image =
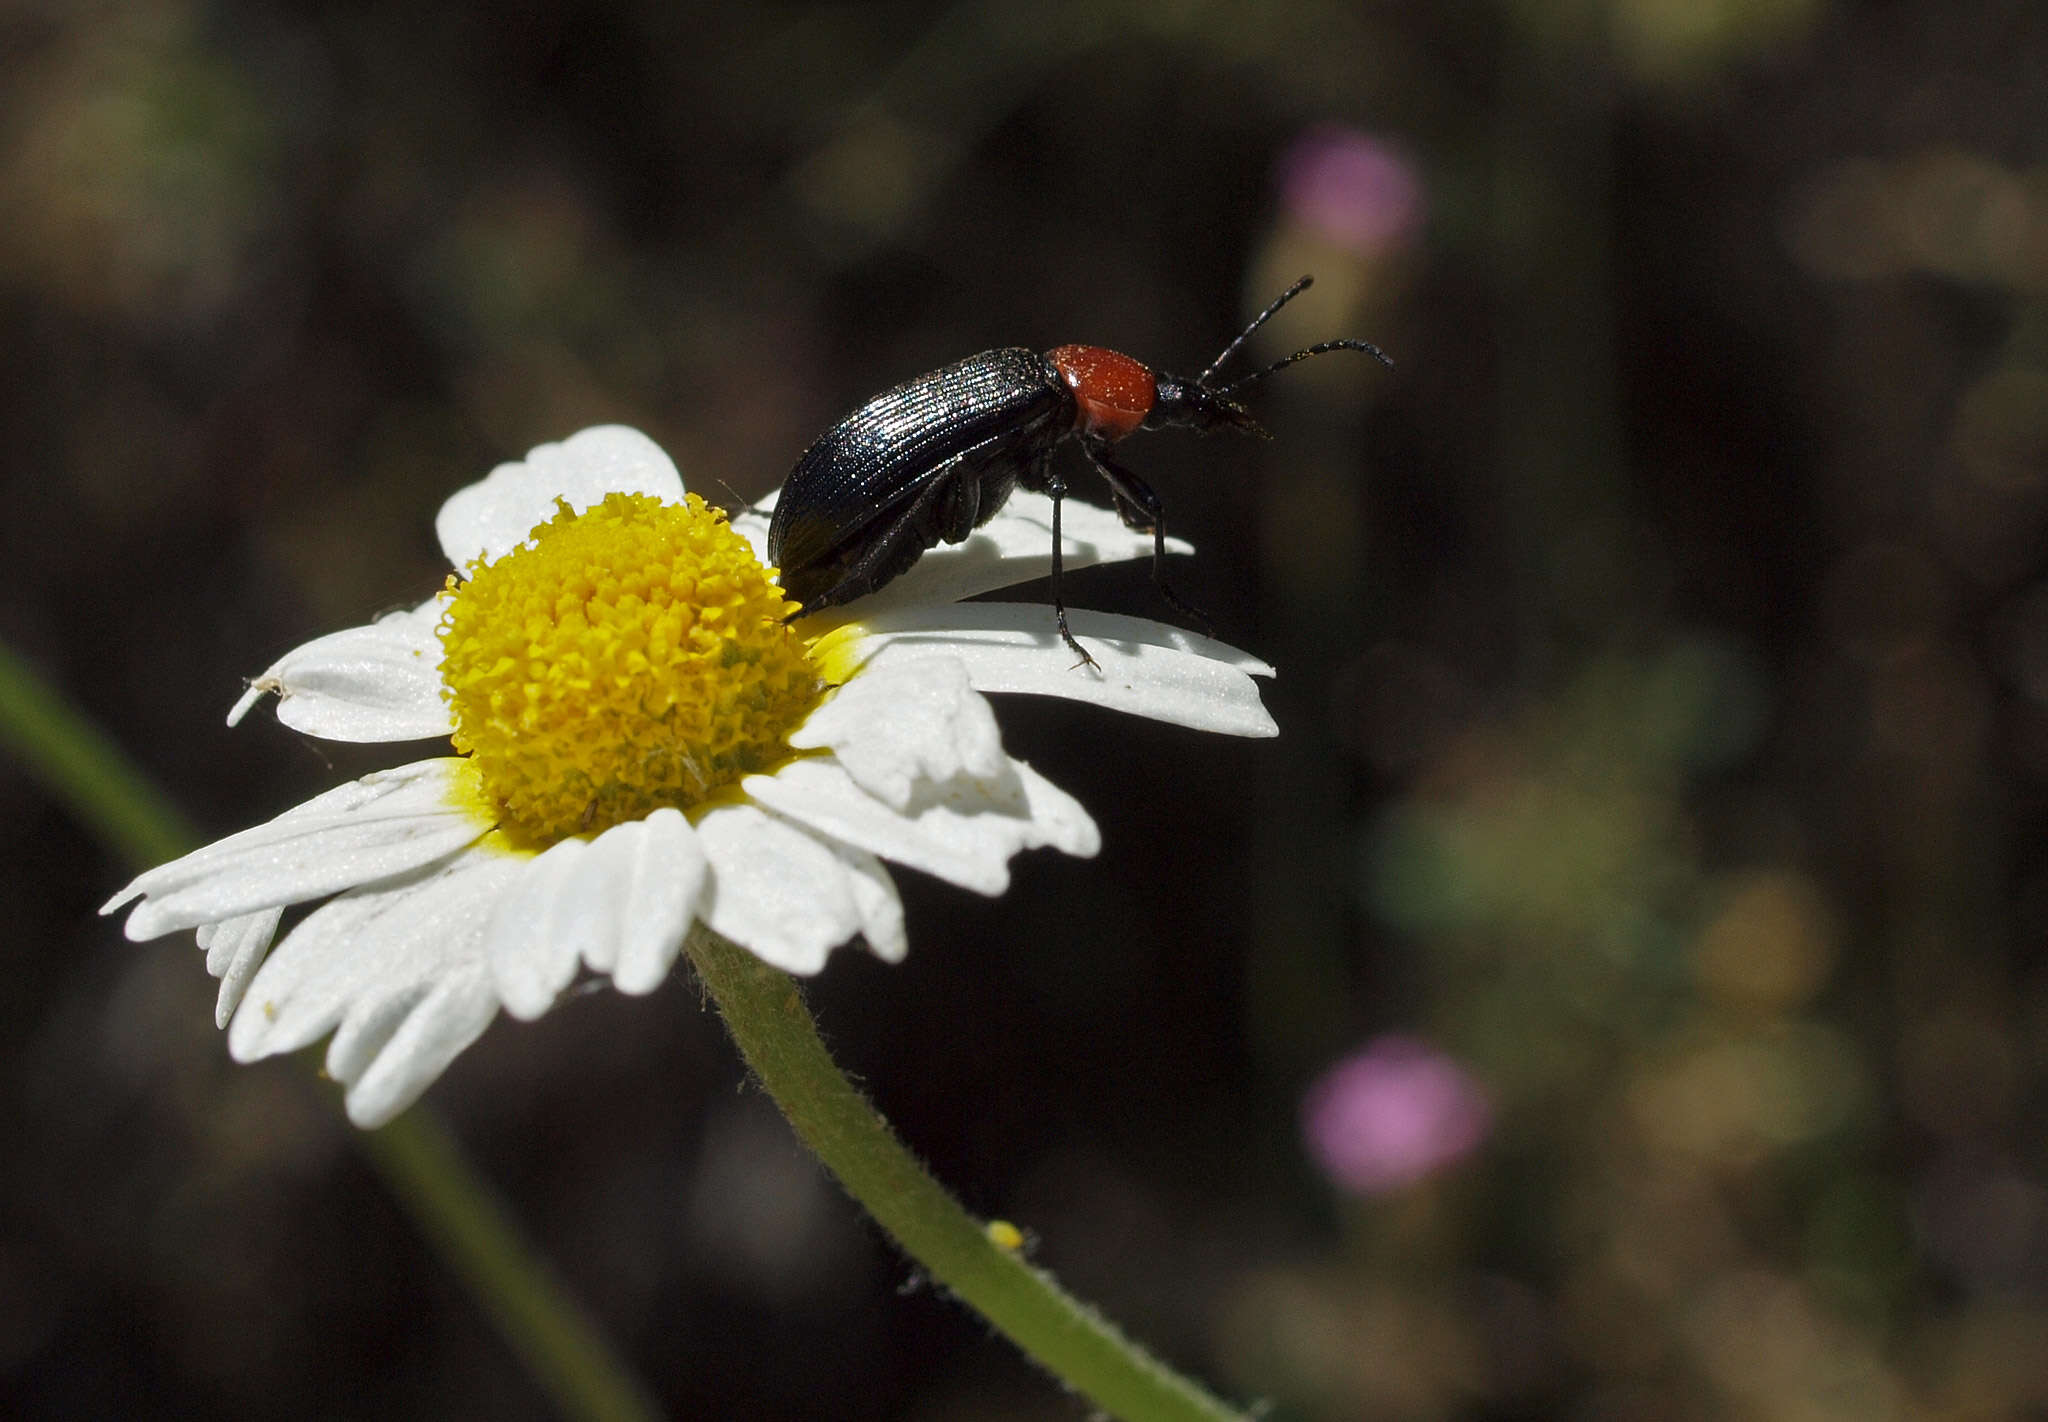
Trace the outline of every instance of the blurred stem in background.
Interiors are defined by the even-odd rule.
[[[649,1422],[662,1414],[590,1317],[520,1232],[509,1210],[464,1158],[452,1134],[426,1107],[416,1107],[378,1132],[350,1133],[429,1242],[464,1283],[515,1354],[566,1416],[597,1422]],[[29,773],[136,870],[185,854],[200,841],[192,826],[120,749],[38,677],[11,649],[0,644],[0,739]]]

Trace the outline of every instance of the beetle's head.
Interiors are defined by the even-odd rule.
[[[1219,429],[1239,430],[1263,438],[1270,437],[1252,416],[1247,408],[1224,392],[1178,376],[1162,373],[1157,376],[1157,395],[1143,422],[1142,428],[1153,429],[1172,427],[1190,428],[1203,432]]]

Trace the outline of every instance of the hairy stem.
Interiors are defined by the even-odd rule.
[[[793,978],[701,927],[685,948],[752,1071],[806,1142],[855,1198],[931,1278],[970,1304],[1037,1362],[1106,1411],[1132,1422],[1239,1419],[1244,1416],[1160,1363],[1089,1307],[1078,1301],[954,1200],[916,1160],[832,1061]]]

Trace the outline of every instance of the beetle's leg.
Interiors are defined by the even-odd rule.
[[[1050,468],[1050,451],[1042,456],[1032,476],[1033,482],[1039,484],[1050,498],[1052,510],[1052,557],[1050,583],[1057,627],[1061,636],[1080,659],[1073,669],[1086,665],[1100,673],[1100,666],[1070,632],[1061,589],[1063,557],[1061,526],[1061,508],[1065,491],[1064,478]]]
[[[1213,625],[1207,615],[1177,595],[1165,580],[1163,508],[1157,495],[1144,481],[1111,458],[1107,440],[1083,438],[1081,444],[1091,462],[1110,486],[1119,515],[1129,528],[1153,534],[1154,543],[1153,571],[1155,584],[1165,601],[1198,624],[1204,635],[1213,636]]]

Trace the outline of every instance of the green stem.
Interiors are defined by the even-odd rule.
[[[803,1139],[849,1191],[931,1277],[966,1301],[1040,1364],[1114,1416],[1146,1422],[1239,1419],[1244,1416],[1164,1366],[1009,1247],[1005,1248],[925,1171],[828,1055],[793,979],[706,929],[689,937],[685,948],[749,1065]]]
[[[197,844],[198,833],[156,785],[92,722],[70,705],[9,647],[0,642],[0,741],[50,794],[127,861],[140,869],[177,857]]]
[[[362,1147],[405,1204],[415,1223],[469,1287],[471,1293],[565,1415],[597,1422],[648,1422],[660,1416],[658,1407],[607,1344],[596,1322],[577,1304],[543,1258],[524,1239],[506,1207],[462,1157],[455,1139],[436,1115],[417,1105],[378,1131],[357,1134]]]
[[[416,1107],[377,1133],[354,1133],[366,1154],[415,1224],[463,1281],[514,1352],[566,1416],[590,1422],[650,1422],[660,1413],[589,1317],[520,1233],[509,1211],[464,1159],[448,1129],[424,1107]],[[9,648],[0,643],[0,740],[54,797],[131,863],[144,868],[193,848],[198,836],[172,804],[103,732],[67,703]]]

